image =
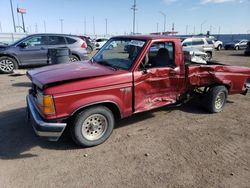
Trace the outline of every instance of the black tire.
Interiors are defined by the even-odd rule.
[[[218,44],[217,50],[220,51],[222,47],[221,43],[219,46]]]
[[[0,72],[6,74],[12,73],[14,71],[12,70],[18,69],[18,65],[16,60],[10,57],[6,56],[2,56],[1,58],[0,56]]]
[[[70,128],[71,131],[71,135],[76,144],[77,144],[84,147],[88,147],[95,146],[101,144],[107,140],[111,134],[113,130],[115,122],[113,113],[107,107],[101,106],[97,106],[86,109],[78,114],[77,114],[73,122],[73,124]]]
[[[92,53],[93,49],[91,46],[87,46],[87,52],[88,54]]]
[[[206,61],[210,61],[212,58],[212,53],[210,52],[206,52],[207,55],[206,60]]]
[[[205,107],[208,111],[212,113],[216,113],[221,112],[224,108],[224,106],[226,102],[228,94],[228,91],[226,87],[224,86],[215,86],[211,88],[210,88],[208,92],[205,94],[205,98],[204,103]]]
[[[81,60],[75,55],[71,55],[69,56],[70,62],[75,62]]]

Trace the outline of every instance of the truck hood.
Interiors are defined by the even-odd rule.
[[[110,67],[108,67],[87,61],[86,61],[81,62],[67,63],[65,64],[53,65],[35,69],[31,70],[27,72],[27,76],[32,80],[32,82],[42,89],[46,86],[51,84],[68,82],[69,81],[77,80],[86,78],[103,76],[107,75],[116,74],[124,71],[120,70],[116,70]]]

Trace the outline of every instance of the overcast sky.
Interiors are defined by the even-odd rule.
[[[164,16],[160,12],[166,13],[166,30],[170,31],[174,22],[175,29],[179,34],[194,33],[200,33],[202,28],[203,33],[211,29],[214,34],[218,33],[220,28],[220,33],[250,33],[250,0],[161,0],[137,0],[136,23],[136,31],[144,34],[157,31],[157,22],[158,24],[158,31],[163,31]],[[16,23],[18,23],[18,19],[16,11],[17,6],[27,9],[27,14],[24,16],[26,28],[31,32],[35,32],[37,27],[37,32],[44,32],[46,26],[46,32],[61,33],[61,27],[59,19],[63,19],[63,33],[84,34],[84,20],[86,17],[86,31],[89,35],[94,33],[93,24],[93,16],[95,21],[95,34],[105,34],[105,18],[107,18],[109,34],[119,34],[130,33],[132,30],[132,24],[133,16],[131,8],[134,0],[12,0],[13,4]],[[0,0],[0,20],[2,32],[13,32],[13,26],[10,5],[10,0]],[[21,17],[19,14],[19,21],[21,24]]]

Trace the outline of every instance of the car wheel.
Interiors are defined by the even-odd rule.
[[[7,73],[12,73],[14,69],[18,69],[18,65],[15,59],[11,58],[12,57],[2,56],[4,57],[0,57],[0,72],[2,73],[9,74]]]
[[[240,49],[239,46],[235,46],[235,50],[239,50]]]
[[[71,134],[73,139],[78,145],[86,147],[95,146],[100,144],[104,142],[108,139],[112,132],[114,127],[115,122],[113,114],[107,107],[101,106],[97,106],[90,108],[83,111],[77,115],[76,116],[74,120],[73,126],[71,128]]]
[[[212,53],[210,52],[206,52],[207,55],[205,60],[208,61],[210,61],[212,58]]]
[[[70,55],[69,58],[70,62],[74,62],[79,61],[79,58],[78,57],[74,55]]]
[[[217,86],[210,88],[210,89],[205,95],[205,100],[206,102],[204,104],[208,111],[212,113],[217,113],[222,111],[226,102],[228,94],[228,91],[226,87],[224,86]]]
[[[93,49],[91,46],[87,46],[87,52],[88,54],[92,53]]]
[[[222,45],[218,45],[217,50],[220,51],[222,47]]]

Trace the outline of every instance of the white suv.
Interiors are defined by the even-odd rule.
[[[212,59],[214,52],[214,44],[212,40],[212,39],[204,37],[189,37],[191,38],[187,38],[182,41],[183,50],[193,48],[198,50],[207,54],[207,58],[206,60],[208,61]]]

